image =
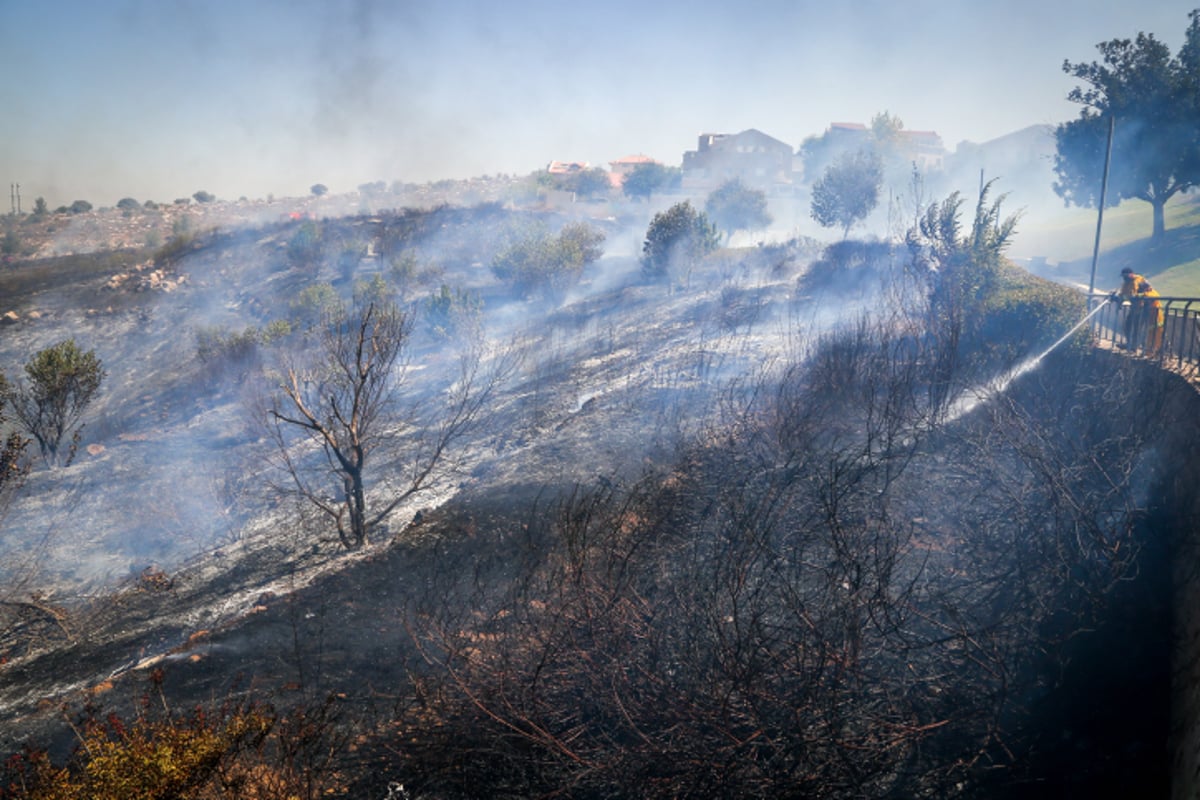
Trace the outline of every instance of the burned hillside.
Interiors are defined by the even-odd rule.
[[[932,277],[907,248],[881,244],[821,250],[804,241],[709,255],[649,282],[635,258],[603,255],[560,284],[512,287],[490,267],[517,240],[552,244],[572,220],[484,206],[280,223],[252,229],[198,234],[151,262],[181,282],[140,292],[103,269],[32,292],[21,308],[44,312],[0,334],[5,365],[68,334],[103,356],[110,378],[70,467],[35,470],[5,519],[9,574],[40,599],[10,619],[0,695],[5,748],[50,741],[61,758],[73,743],[60,721],[101,705],[136,718],[141,697],[159,686],[179,714],[197,704],[268,702],[275,731],[239,756],[279,777],[305,775],[310,796],[332,789],[379,798],[401,783],[412,796],[1002,796],[1036,787],[1163,786],[1166,699],[1157,690],[1113,728],[1128,730],[1117,758],[1099,732],[1081,733],[1078,694],[1106,684],[1071,667],[1098,642],[1138,635],[1150,657],[1123,676],[1131,688],[1162,687],[1165,552],[1176,510],[1190,502],[1170,480],[1186,455],[1165,431],[1122,424],[1144,414],[1174,416],[1171,385],[1074,337],[1010,384],[965,410],[953,401],[1041,353],[1078,319],[1080,302],[1003,264],[953,263],[982,272],[987,290],[971,296],[953,289],[954,268]],[[421,401],[388,436],[412,442],[455,395],[462,355],[487,343],[478,365],[511,365],[428,486],[373,528],[369,545],[346,554],[322,516],[297,499],[262,420],[263,401],[286,348],[311,349],[326,303],[349,303],[387,286],[413,315],[405,397]],[[411,462],[382,459],[367,492],[388,492]],[[312,723],[309,758],[287,745],[298,719]],[[630,235],[602,219],[583,221],[611,238]],[[319,463],[319,450],[293,447],[295,463]]]

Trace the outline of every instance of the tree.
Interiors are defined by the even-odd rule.
[[[601,168],[591,168],[577,171],[561,177],[557,182],[557,188],[574,193],[583,198],[592,198],[605,195],[611,190],[611,184],[608,172]]]
[[[321,183],[317,183],[310,187],[310,192],[315,196],[320,197],[328,193],[328,187]]]
[[[666,276],[677,263],[690,263],[717,249],[719,243],[716,229],[704,213],[696,210],[688,201],[683,201],[654,216],[648,228],[643,246],[642,269],[647,276],[655,278]]]
[[[370,535],[401,503],[425,489],[440,473],[452,445],[470,430],[505,371],[499,368],[483,376],[478,352],[464,358],[460,375],[444,398],[444,412],[436,421],[420,420],[418,400],[405,401],[402,395],[413,317],[388,299],[360,293],[351,304],[330,309],[301,351],[281,367],[278,386],[267,413],[269,427],[297,495],[334,523],[341,543],[348,551],[366,546]],[[389,477],[377,487],[372,487],[372,466]],[[401,464],[384,469],[389,458]]]
[[[214,195],[204,190],[201,190],[194,193],[192,196],[197,202],[203,204],[212,202],[216,199]]]
[[[713,221],[716,226],[725,232],[726,242],[735,231],[743,230],[747,231],[763,229],[771,224],[772,218],[767,209],[767,199],[764,191],[747,187],[737,177],[723,183],[708,196],[705,205],[705,214]]]
[[[631,199],[647,199],[656,192],[669,191],[679,187],[681,180],[681,169],[657,163],[643,163],[636,166],[624,179],[622,183],[622,192]]]
[[[33,215],[36,218],[44,217],[49,211],[46,201],[43,197],[37,197],[34,204]]]
[[[142,207],[136,199],[130,197],[126,197],[119,200],[116,205],[117,208],[124,211],[129,211],[138,210]]]
[[[36,353],[24,367],[27,383],[21,381],[4,387],[4,396],[11,404],[15,417],[36,442],[47,465],[54,466],[60,464],[60,446],[69,434],[71,443],[67,461],[72,457],[82,429],[80,421],[106,375],[100,360],[93,351],[82,352],[72,338]]]
[[[79,214],[80,213],[85,213],[92,210],[93,206],[88,201],[82,200],[75,200],[67,210],[71,213]]]
[[[1068,99],[1083,106],[1077,119],[1056,126],[1055,190],[1067,203],[1090,208],[1099,203],[1110,120],[1114,120],[1107,203],[1113,206],[1126,199],[1140,199],[1152,205],[1152,238],[1159,239],[1165,232],[1165,204],[1177,193],[1189,191],[1200,181],[1200,27],[1200,15],[1193,11],[1186,39],[1177,57],[1172,57],[1169,48],[1151,34],[1139,33],[1135,39],[1115,39],[1099,44],[1101,62],[1063,63],[1063,71],[1084,82],[1070,91]]]
[[[988,203],[992,181],[983,186],[976,205],[974,218],[969,232],[962,232],[961,217],[962,198],[957,191],[940,203],[933,202],[906,237],[915,262],[934,276],[929,298],[928,329],[930,341],[939,343],[933,352],[931,383],[935,416],[944,411],[947,402],[952,401],[959,387],[952,385],[952,380],[976,381],[980,376],[965,368],[965,360],[974,359],[981,367],[997,343],[980,334],[988,320],[988,303],[997,299],[1003,253],[1010,243],[1020,215],[1001,216],[1003,195]]]
[[[822,177],[813,187],[811,217],[824,227],[840,226],[843,230],[843,238],[847,238],[850,227],[864,219],[876,207],[883,178],[881,159],[873,152],[864,150],[844,157],[827,169]]]

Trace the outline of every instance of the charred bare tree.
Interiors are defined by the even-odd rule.
[[[403,394],[414,317],[383,296],[359,296],[351,305],[328,310],[314,332],[311,357],[296,356],[280,369],[278,389],[266,414],[286,472],[299,496],[335,524],[341,544],[349,550],[367,545],[370,533],[403,503],[429,486],[442,473],[451,447],[474,426],[510,364],[484,371],[482,353],[475,349],[463,357],[455,381],[442,398],[443,410],[432,418],[422,414],[423,398]],[[372,468],[382,473],[390,461],[398,461],[372,492]]]

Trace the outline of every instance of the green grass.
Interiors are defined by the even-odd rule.
[[[1126,201],[1116,208],[1105,210],[1096,279],[1097,289],[1115,288],[1120,285],[1119,270],[1129,267],[1151,279],[1155,288],[1164,296],[1200,297],[1200,196],[1174,198],[1166,208],[1166,230],[1161,242],[1151,242],[1152,214],[1150,205],[1141,201]],[[1089,282],[1095,237],[1096,213],[1094,209],[1073,209],[1059,215],[1018,225],[1018,240],[1027,253],[1039,248],[1053,262],[1058,261],[1053,273],[1057,279],[1085,284]]]

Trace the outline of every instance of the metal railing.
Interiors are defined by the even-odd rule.
[[[1092,303],[1103,302],[1105,307],[1097,312],[1091,326],[1097,342],[1157,361],[1165,368],[1189,374],[1200,368],[1200,297],[1157,297],[1161,310],[1161,326],[1158,325],[1159,310],[1149,301],[1135,299],[1127,302],[1112,302],[1108,295],[1094,295]]]

